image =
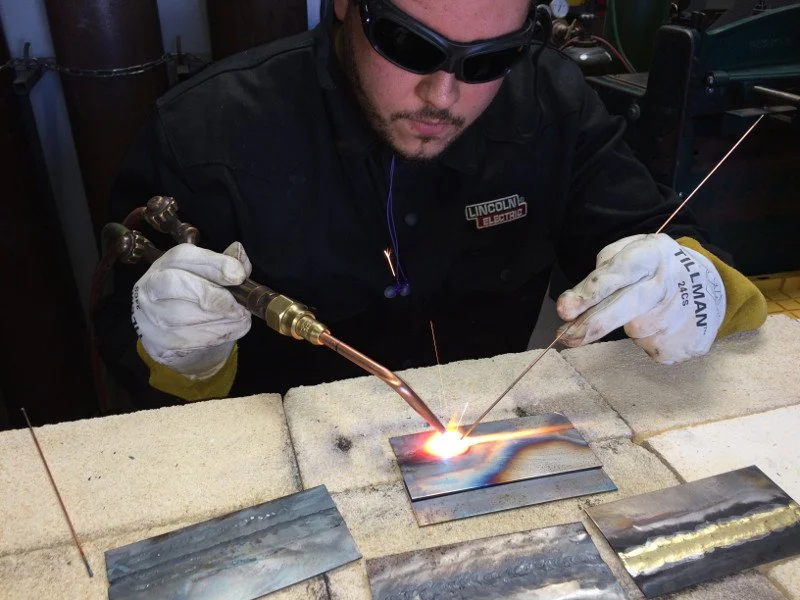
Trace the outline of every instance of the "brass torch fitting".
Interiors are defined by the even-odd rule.
[[[322,345],[320,338],[328,329],[325,325],[315,319],[315,315],[309,311],[306,306],[286,296],[278,295],[267,304],[265,311],[265,319],[268,326],[282,335],[294,337],[299,340],[305,340],[316,345]]]

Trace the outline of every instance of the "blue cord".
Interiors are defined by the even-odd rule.
[[[402,267],[399,250],[399,243],[394,216],[393,201],[393,185],[395,170],[396,158],[393,154],[390,167],[389,190],[386,211],[387,224],[396,260],[396,272],[394,289],[395,293],[405,296],[410,292],[410,283]]]

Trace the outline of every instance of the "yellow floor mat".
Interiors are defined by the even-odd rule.
[[[800,319],[800,271],[781,273],[749,277],[762,292],[767,300],[768,314],[784,314],[796,319]]]

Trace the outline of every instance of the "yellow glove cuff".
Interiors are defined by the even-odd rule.
[[[228,395],[235,379],[238,365],[238,345],[234,345],[230,355],[224,366],[213,376],[204,380],[193,380],[155,361],[147,354],[140,340],[137,340],[137,353],[150,370],[149,384],[154,388],[180,398],[186,401],[191,402],[223,397]]]
[[[761,292],[749,279],[708,251],[697,241],[688,237],[683,237],[675,240],[681,245],[696,251],[709,259],[718,271],[726,291],[727,306],[725,317],[717,335],[718,338],[740,331],[757,329],[764,323],[767,317],[767,307],[766,300]]]

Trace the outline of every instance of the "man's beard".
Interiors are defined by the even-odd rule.
[[[388,121],[381,116],[377,108],[367,95],[362,82],[355,57],[355,50],[350,32],[347,27],[343,27],[338,33],[341,38],[341,46],[340,59],[345,73],[351,84],[355,96],[368,122],[379,138],[397,154],[407,160],[425,162],[434,160],[448,146],[460,136],[463,131],[465,120],[461,117],[454,116],[449,110],[436,108],[428,106],[413,112],[402,112],[394,113],[389,117]],[[403,119],[422,120],[438,122],[454,126],[458,133],[448,141],[447,145],[434,154],[426,153],[426,146],[439,138],[420,137],[421,146],[417,153],[410,155],[398,147],[393,139],[391,124]]]

